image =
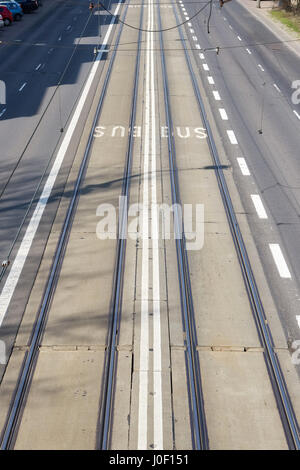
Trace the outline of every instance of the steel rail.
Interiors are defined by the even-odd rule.
[[[230,228],[241,269],[256,326],[260,342],[264,350],[264,357],[280,416],[289,448],[292,449],[300,450],[300,442],[299,427],[290,397],[287,388],[277,355],[274,349],[274,344],[271,332],[267,322],[263,306],[242,235],[236,216],[223,171],[220,159],[206,112],[204,104],[190,58],[187,49],[181,27],[179,26],[179,32],[194,90],[195,96],[197,101],[204,125],[207,131],[209,148],[215,167],[215,172]],[[179,20],[174,3],[172,0],[173,10],[178,24]]]
[[[37,318],[32,334],[29,348],[25,356],[19,376],[18,382],[1,438],[1,450],[5,450],[9,449],[14,440],[25,397],[29,389],[39,350],[39,343],[43,333],[47,318],[49,307],[56,287],[58,274],[63,260],[68,239],[69,234],[72,226],[72,222],[81,183],[89,160],[90,150],[96,125],[100,115],[111,75],[117,51],[117,46],[111,56],[100,97],[84,154],[77,177],[72,196],[63,225],[59,240],[57,245],[53,262],[42,299]],[[116,42],[116,46],[119,44],[123,26],[121,23]],[[124,11],[123,19],[125,19],[128,8],[128,3]],[[100,50],[99,54],[105,52],[105,46],[103,45]]]
[[[102,404],[102,409],[100,415],[99,444],[100,450],[107,450],[110,443],[112,424],[112,412],[118,350],[117,349],[118,333],[119,333],[122,307],[122,298],[126,249],[126,239],[128,204],[130,192],[133,147],[133,129],[136,119],[136,112],[138,92],[140,64],[141,40],[143,16],[143,0],[141,9],[140,24],[137,45],[138,43],[135,67],[135,76],[133,88],[133,94],[129,124],[130,129],[123,180],[122,191],[122,196],[127,199],[120,209],[119,220],[119,235],[117,249],[117,254],[113,288],[112,311],[111,325],[107,347],[106,349],[104,381]]]
[[[161,21],[160,8],[158,4],[157,8],[158,18],[158,24],[160,31],[160,39],[161,61],[163,80],[166,120],[168,130],[168,146],[172,199],[174,209],[174,232],[176,240],[177,263],[179,279],[181,306],[183,322],[186,335],[185,346],[186,344],[186,359],[188,382],[189,402],[190,400],[192,436],[193,447],[198,450],[208,450],[209,444],[204,405],[199,358],[197,347],[197,337],[191,285],[183,224],[177,211],[177,206],[181,206],[178,178],[178,173],[176,163],[176,154],[174,136],[174,130],[171,111],[169,94],[168,79],[165,60],[163,34]]]

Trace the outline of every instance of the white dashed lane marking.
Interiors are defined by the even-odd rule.
[[[273,85],[278,92],[281,93],[281,91],[279,87],[278,87],[276,83],[273,84]]]
[[[264,72],[264,69],[261,64],[258,64],[258,66],[261,70],[262,71]]]
[[[205,71],[209,71],[209,68],[207,64],[205,64],[207,63],[203,64],[203,68]]]
[[[225,109],[221,108],[219,108],[219,111],[222,119],[224,120],[228,120],[228,117],[226,112]]]
[[[26,86],[27,82],[23,83],[23,85],[19,88],[19,92],[21,92],[24,88]]]
[[[220,101],[221,99],[218,91],[213,91],[213,93],[215,100]]]
[[[249,54],[251,55],[252,53],[247,47],[246,50],[248,53]]]
[[[215,84],[214,80],[212,76],[209,76],[207,77],[209,84],[213,84],[211,85]]]
[[[244,176],[250,176],[251,174],[248,167],[246,162],[244,158],[242,157],[238,157],[240,158],[237,158],[238,163],[240,167],[241,171]]]
[[[300,121],[300,115],[296,112],[298,111],[293,110],[293,112],[297,117]]]
[[[279,244],[269,244],[270,249],[277,268],[279,273],[280,277],[285,278],[291,278],[291,274],[288,267],[280,247]]]
[[[227,134],[231,143],[231,144],[236,145],[238,144],[238,142],[236,138],[235,134],[233,130],[227,130]]]
[[[268,217],[261,199],[259,195],[255,194],[252,194],[251,197],[253,203],[259,218],[262,219],[267,219]]]
[[[203,53],[199,53],[199,55],[200,59],[204,60],[205,58],[204,54]]]
[[[6,111],[6,108],[5,108],[1,111],[0,116],[1,118]]]

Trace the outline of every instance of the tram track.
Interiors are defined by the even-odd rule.
[[[112,410],[114,390],[114,385],[116,373],[118,333],[120,328],[122,301],[122,292],[125,266],[127,218],[131,176],[133,145],[134,142],[133,131],[129,132],[128,145],[125,162],[122,191],[121,196],[125,202],[120,208],[119,219],[119,233],[113,288],[112,304],[108,342],[107,345],[104,370],[104,381],[102,403],[99,424],[99,448],[106,451],[109,447],[112,424]],[[135,68],[135,75],[133,88],[131,110],[130,114],[129,129],[133,130],[135,125],[139,80],[142,25],[143,19],[143,6],[141,10],[137,52]]]
[[[181,303],[182,314],[184,329],[186,336],[186,352],[187,380],[189,392],[191,415],[191,423],[193,447],[198,450],[207,450],[209,446],[207,427],[205,415],[203,394],[199,358],[197,350],[197,337],[195,323],[195,317],[189,270],[189,266],[185,243],[184,226],[180,235],[181,222],[177,211],[175,209],[174,216],[174,231],[176,235],[176,242],[177,262]],[[162,26],[159,4],[157,7],[160,43],[162,69],[166,119],[166,123],[169,130],[168,135],[168,151],[169,157],[172,200],[174,207],[182,206],[180,195],[179,184],[177,176],[176,153],[174,137],[174,129],[171,112],[167,73],[165,59]]]
[[[84,154],[80,166],[69,205],[66,214],[59,239],[42,299],[36,321],[33,328],[29,345],[20,371],[17,385],[13,396],[5,425],[2,431],[1,442],[1,450],[7,450],[12,447],[16,438],[24,404],[27,396],[30,391],[30,387],[32,378],[38,358],[40,342],[46,326],[48,313],[57,284],[60,270],[62,265],[70,233],[72,228],[72,223],[79,197],[80,189],[88,164],[95,128],[100,116],[113,69],[114,62],[118,51],[118,47],[123,29],[123,24],[121,23],[117,36],[114,49],[111,56],[104,81],[100,97],[92,124]],[[126,17],[128,9],[128,4],[126,4],[123,16],[123,21]],[[101,55],[105,46],[102,46],[99,53]]]
[[[176,155],[176,146],[168,72],[165,56],[160,4],[156,5],[160,51],[156,58],[161,64],[161,78],[164,102],[162,108],[168,130],[166,160],[168,159],[172,203],[174,208],[174,230],[177,268],[184,342],[184,351],[190,416],[191,442],[195,450],[209,450],[209,433],[205,411],[205,401],[199,355],[196,322],[196,309],[194,305],[188,253],[186,247],[185,232],[181,228],[180,215],[175,208],[182,205]],[[123,173],[120,195],[126,202],[120,206],[118,235],[115,251],[115,259],[112,263],[112,284],[110,305],[107,312],[108,322],[97,424],[96,448],[106,450],[111,448],[114,423],[115,392],[118,363],[118,343],[121,325],[125,266],[126,260],[126,236],[128,208],[134,153],[134,129],[136,122],[140,81],[141,40],[144,10],[144,1],[140,13],[136,55],[132,94],[128,93],[130,106],[128,127],[129,131],[120,168]],[[239,227],[199,88],[180,25],[179,34],[200,114],[208,136],[207,140],[224,206],[260,342],[264,350],[264,358],[288,444],[291,449],[300,449],[298,424],[274,347],[272,338],[241,232]],[[24,361],[1,440],[1,450],[14,447],[26,400],[29,395],[40,347],[53,297],[59,282],[59,276],[66,251],[79,198],[80,189],[86,173],[95,129],[100,117],[113,68],[123,28],[123,22],[118,32],[116,44],[111,56],[91,130],[55,253],[54,259]],[[157,165],[155,112],[157,112],[154,81],[155,73],[152,31],[151,38],[148,42],[145,76],[146,113],[145,129],[148,125],[146,144],[149,160],[144,167],[143,182],[145,211],[147,222],[147,236],[142,262],[147,258],[146,271],[148,276],[151,269],[149,248],[156,249],[156,262],[159,270],[158,247],[154,240],[159,231],[155,225],[158,218],[149,211],[148,204],[157,202],[156,185]],[[141,344],[146,335],[147,368],[143,369],[141,359],[139,372],[140,388],[142,374],[147,376],[147,384],[142,391],[147,396],[153,394],[154,436],[152,447],[157,450],[165,447],[162,398],[156,391],[161,392],[162,365],[157,358],[161,352],[159,343],[162,339],[159,326],[159,337],[153,339],[154,361],[154,378],[153,392],[148,384],[151,368],[149,357],[150,342],[147,323],[146,333],[141,331]],[[152,411],[152,401],[139,402],[141,418],[147,417],[141,432],[141,448],[149,448],[149,430],[147,418]],[[154,25],[155,9],[152,4],[148,19],[150,25]],[[156,322],[160,322],[160,313],[155,312],[155,302],[159,303],[161,298],[154,297],[153,306]],[[147,321],[153,313],[149,307],[151,300],[147,291]],[[133,363],[139,362],[132,356],[130,389],[133,389]],[[172,3],[175,17],[179,24],[176,5]],[[122,20],[126,18],[128,7],[127,2]],[[141,387],[136,395],[142,397]],[[152,231],[148,230],[150,218]],[[147,290],[152,288],[148,282]],[[169,350],[173,349],[170,341]],[[145,301],[141,295],[141,303]],[[167,372],[172,375],[172,370]]]
[[[274,346],[272,334],[267,321],[264,309],[243,238],[236,216],[225,178],[220,159],[215,142],[207,116],[197,80],[187,48],[181,26],[178,29],[181,42],[194,91],[195,96],[202,119],[208,135],[208,143],[211,157],[215,167],[215,172],[222,199],[233,240],[243,277],[258,335],[260,343],[264,350],[264,359],[271,383],[289,449],[300,450],[300,440],[299,427],[287,387]],[[177,24],[180,23],[174,2],[172,2],[173,10]]]

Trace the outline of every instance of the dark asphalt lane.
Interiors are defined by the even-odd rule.
[[[81,34],[89,15],[88,9],[79,22],[72,20],[80,11],[79,7],[68,10],[64,9],[65,14],[63,22],[57,20],[62,16],[58,10],[57,17],[52,17],[52,22],[49,26],[48,38],[45,31],[41,31],[38,37],[33,32],[34,38],[28,35],[27,40],[43,41],[48,40],[51,44],[61,36],[60,47],[56,48],[49,54],[49,47],[40,47],[24,46],[23,53],[19,45],[18,49],[11,47],[10,54],[16,53],[15,71],[11,72],[14,63],[10,63],[1,70],[1,79],[7,81],[7,110],[0,121],[0,141],[5,144],[1,146],[0,171],[0,213],[2,221],[0,231],[0,256],[4,258],[10,244],[22,219],[25,210],[34,193],[36,187],[62,135],[59,128],[65,127],[87,77],[94,57],[94,44],[98,44],[97,32],[98,26],[97,18],[93,15],[84,33],[85,41],[88,37],[90,44],[80,45],[74,54],[71,46]],[[72,54],[72,59],[69,67],[62,81],[60,92],[56,94],[52,102],[32,139],[12,177],[12,173],[41,117],[48,105],[60,77]],[[19,93],[20,86],[26,82],[26,87]],[[69,24],[73,26],[70,31],[66,31]],[[105,14],[105,21],[110,20]],[[80,132],[76,135],[79,141]],[[10,73],[12,78],[7,80]],[[35,70],[40,63],[40,68]],[[69,11],[69,16],[65,13]]]
[[[44,12],[44,23],[38,23],[37,28],[25,28],[26,15],[20,33],[9,31],[10,39],[20,39],[26,41],[26,45],[5,45],[0,48],[0,58],[3,62],[0,71],[0,80],[7,82],[6,112],[0,119],[0,258],[2,262],[11,246],[25,213],[51,157],[53,162],[92,66],[94,58],[94,47],[102,44],[98,34],[99,22],[103,39],[111,20],[111,16],[101,13],[101,21],[93,14],[83,33],[83,41],[72,55],[74,43],[78,41],[89,16],[88,3],[84,0],[67,2],[54,2],[57,7],[48,17]],[[84,126],[103,67],[101,65],[98,69],[70,144],[31,248],[29,256],[1,327],[0,339],[5,341],[8,355],[12,345],[33,284],[66,181]],[[11,256],[11,265],[40,195],[39,190]],[[57,94],[48,108],[49,101],[71,55],[72,59],[69,67],[61,83],[59,98]],[[23,151],[45,109],[46,113],[25,152]],[[42,181],[42,189],[52,165],[51,163]],[[0,284],[1,290],[9,272],[9,268]],[[21,92],[17,91],[25,81],[26,85]],[[32,46],[33,43],[46,43],[42,46]],[[21,155],[21,160],[13,174],[12,173]],[[38,21],[31,14],[29,20]],[[59,132],[62,124],[64,128],[64,133]],[[1,374],[5,367],[0,366]],[[111,2],[114,8],[117,2]],[[16,32],[18,25],[13,25]],[[3,59],[9,55],[8,61]],[[41,68],[35,69],[41,63]]]
[[[220,46],[221,50],[218,55],[213,51],[206,51],[204,60],[199,58],[199,50],[195,49],[194,53],[205,88],[227,156],[232,164],[235,178],[263,264],[266,275],[288,339],[291,341],[300,337],[299,327],[296,318],[299,314],[300,284],[300,134],[300,122],[292,110],[300,111],[300,105],[292,104],[292,82],[300,78],[300,60],[285,44],[278,44],[278,38],[238,3],[231,2],[221,9],[214,7],[210,25],[210,34],[207,33],[208,10],[194,19],[191,23],[202,49]],[[280,277],[269,249],[269,243],[278,243],[281,247],[292,275],[292,279],[284,279]],[[268,220],[259,219],[250,196],[257,193],[260,195],[268,215]],[[250,179],[243,176],[237,163],[238,156],[245,158],[251,173]],[[239,145],[231,145],[226,133],[227,129],[233,129]],[[187,3],[185,7],[190,18],[199,8],[195,3]],[[219,108],[224,108],[228,116],[228,122],[220,118]],[[220,102],[214,99],[212,90],[217,90],[221,98]],[[186,32],[191,44],[195,48],[188,25]],[[207,76],[212,76],[215,82],[214,86],[208,83]],[[207,63],[209,71],[203,70],[203,63]],[[267,46],[253,46],[267,42]],[[263,134],[258,132],[262,126]]]

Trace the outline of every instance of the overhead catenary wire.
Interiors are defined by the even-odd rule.
[[[220,51],[224,51],[234,49],[245,49],[251,47],[253,48],[258,47],[264,47],[283,44],[295,43],[300,41],[300,37],[295,39],[285,40],[280,40],[264,42],[239,44],[237,45],[221,46],[218,44],[214,46],[204,48],[196,49],[205,52],[214,52],[218,49]],[[17,46],[29,46],[44,47],[58,49],[73,49],[75,46],[60,45],[49,43],[40,44],[23,41],[18,42],[12,41],[6,40],[8,41],[0,41],[0,43]],[[136,41],[131,41],[133,42],[120,43],[119,46],[127,46],[136,44]],[[165,51],[179,51],[183,49],[177,48],[164,48]],[[114,51],[115,44],[111,44],[109,48],[109,53]],[[117,52],[126,52],[131,51],[131,49],[127,49],[123,48]],[[149,49],[149,50],[158,51],[162,50],[158,47]],[[188,46],[187,50],[194,50],[197,48],[189,47]],[[141,49],[141,51],[145,51],[147,49]],[[54,73],[53,72],[49,72],[49,75]],[[26,75],[26,72],[23,74]]]
[[[194,15],[182,22],[171,27],[167,28],[154,30],[148,29],[144,29],[130,24],[126,22],[123,22],[120,18],[118,21],[127,27],[133,29],[148,33],[157,33],[169,31],[176,29],[181,26],[192,20],[200,14],[212,1],[213,0],[210,0],[205,3],[203,7],[198,10]],[[100,5],[109,15],[114,16],[112,12],[108,9],[106,8],[102,2],[100,2]]]

